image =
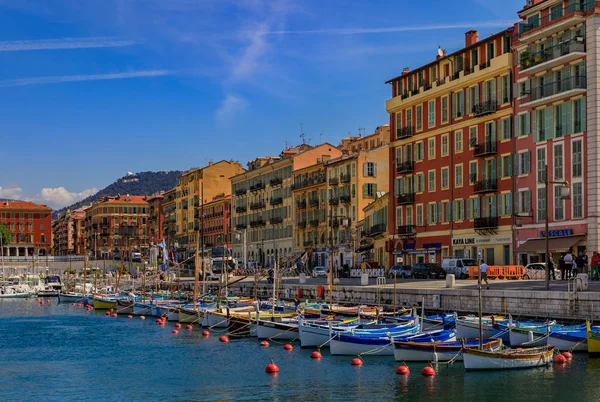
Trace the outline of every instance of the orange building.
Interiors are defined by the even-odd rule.
[[[52,222],[53,246],[53,255],[57,256],[76,255],[83,255],[85,247],[85,234],[84,225],[85,213],[83,209],[79,209],[72,211],[68,210],[57,219]]]
[[[150,243],[156,244],[162,241],[164,236],[163,233],[164,216],[163,211],[163,204],[164,194],[159,194],[148,197],[147,201],[149,205],[148,231],[148,235]]]
[[[51,250],[52,226],[51,209],[45,205],[31,202],[13,201],[2,201],[0,204],[0,223],[4,224],[11,234],[11,241],[7,244],[2,245],[2,255],[6,256],[23,257],[35,255],[45,255],[49,254]]]

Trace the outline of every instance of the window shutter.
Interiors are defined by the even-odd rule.
[[[513,99],[517,98],[519,96],[519,92],[518,90],[519,84],[515,82],[514,84],[513,82]]]
[[[397,114],[396,112],[396,129],[398,129],[402,128],[402,112],[398,112]]]
[[[373,162],[373,176],[376,177],[377,177],[377,163],[375,162]]]
[[[519,117],[518,115],[514,117],[514,136],[517,137],[520,135],[520,128],[519,123],[520,115]]]
[[[530,134],[530,114],[528,111],[526,114],[522,115],[522,120],[523,118],[525,122],[524,125],[524,131],[526,132],[522,133],[526,135]]]
[[[465,114],[470,114],[472,110],[471,103],[471,93],[470,89],[468,89],[465,91],[466,103],[466,107]]]
[[[527,161],[525,169],[526,169],[525,173],[528,174],[531,172],[531,151],[530,151],[528,152],[527,153]]]
[[[457,114],[457,98],[456,93],[452,93],[452,99],[451,103],[452,115],[453,118],[456,118]]]
[[[496,80],[495,84],[497,89],[496,92],[496,99],[497,105],[501,105],[502,103],[502,77],[497,77]],[[492,85],[494,85],[494,83],[492,80]]]
[[[580,109],[581,123],[582,131],[583,131],[587,130],[586,125],[586,97],[584,97],[579,101]]]
[[[473,105],[479,104],[480,103],[479,100],[480,99],[479,94],[479,92],[480,88],[478,83],[475,87],[474,96]]]
[[[496,209],[496,199],[495,195],[490,197],[491,201],[491,211],[489,211],[489,217],[495,217],[497,216]]]
[[[495,159],[491,159],[489,176],[490,179],[494,179],[497,177],[496,166],[496,161]]]
[[[375,196],[377,193],[377,183],[373,184],[373,195]]]
[[[438,223],[444,222],[443,221],[443,213],[442,202],[439,202],[437,205],[437,219]]]
[[[512,193],[508,193],[507,195],[506,193],[506,200],[507,214],[511,216],[512,216],[513,206],[513,200]]]
[[[533,110],[532,113],[532,120],[533,138],[534,142],[540,141],[539,140],[539,135],[537,127],[538,123],[537,121],[538,113],[540,113],[536,110]]]
[[[367,198],[368,196],[368,186],[367,184],[363,184],[363,198]]]
[[[397,147],[396,150],[396,165],[399,166],[402,162],[402,147]]]
[[[368,169],[367,165],[368,165],[365,161],[363,164],[363,177],[367,177],[368,175]]]
[[[497,195],[498,201],[498,216],[502,216],[502,206],[503,194],[499,194]]]
[[[513,161],[513,156],[514,155],[510,154],[505,161],[506,162],[508,163],[508,167],[504,170],[508,173],[509,178],[513,173],[513,165],[512,167]]]
[[[497,160],[498,172],[497,176],[498,178],[502,178],[503,176],[503,170],[502,157],[498,157]]]
[[[514,165],[514,173],[515,175],[519,175],[519,168],[520,158],[520,154],[516,154],[515,156]]]
[[[467,199],[466,202],[467,215],[467,219],[471,219],[471,207],[472,199]]]

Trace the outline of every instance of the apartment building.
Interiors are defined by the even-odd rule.
[[[2,255],[14,257],[25,257],[37,255],[47,255],[51,253],[52,225],[51,209],[45,205],[31,202],[17,201],[0,201],[0,222],[6,226],[11,235],[10,243],[2,245]]]
[[[77,209],[72,211],[68,210],[52,222],[53,244],[53,255],[57,256],[76,255],[84,255],[85,245],[85,230],[84,225],[85,213],[83,209]]]
[[[164,236],[163,231],[164,220],[163,209],[163,205],[164,194],[157,194],[152,196],[148,197],[147,201],[149,206],[148,229],[148,235],[150,244],[153,245],[160,243],[163,239]]]
[[[513,171],[511,83],[512,57],[512,27],[479,41],[477,30],[465,33],[465,47],[449,55],[440,48],[435,60],[412,71],[407,68],[398,76],[388,81],[392,88],[392,98],[385,103],[390,116],[391,137],[389,154],[390,186],[393,190],[389,198],[389,219],[392,255],[389,262],[389,266],[401,261],[405,264],[420,262],[440,262],[443,257],[452,254],[457,256],[482,257],[490,264],[508,264],[512,259],[512,195]],[[522,161],[514,160],[523,170],[527,169],[529,161],[524,156]]]
[[[372,268],[384,267],[388,268],[390,247],[391,243],[388,239],[388,225],[389,193],[377,192],[373,201],[363,209],[364,213],[364,218],[360,223],[360,242],[356,251],[359,256],[359,265]]]

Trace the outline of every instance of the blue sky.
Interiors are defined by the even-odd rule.
[[[104,187],[128,172],[186,169],[206,164],[209,160],[232,159],[245,163],[258,155],[277,154],[288,144],[300,143],[300,122],[312,145],[322,140],[336,144],[349,133],[356,134],[361,126],[368,133],[388,121],[384,103],[392,91],[383,81],[398,75],[405,66],[416,68],[435,57],[438,44],[450,51],[464,46],[464,31],[478,29],[482,37],[501,30],[517,19],[516,13],[526,0],[387,1],[309,0],[297,1],[233,0],[0,0],[0,109],[2,113],[0,133],[0,197],[28,199],[61,207]]]

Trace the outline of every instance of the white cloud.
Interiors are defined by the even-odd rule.
[[[96,193],[98,190],[95,188],[88,189],[81,192],[71,192],[61,186],[56,188],[42,188],[39,194],[34,199],[34,201],[44,203],[55,209],[58,209],[72,204]]]
[[[234,120],[234,115],[246,109],[248,104],[244,99],[232,94],[227,94],[226,98],[222,102],[219,108],[216,113],[216,117],[218,121],[222,124],[229,122]]]
[[[153,77],[169,75],[175,73],[174,71],[164,70],[150,70],[148,71],[141,71],[125,73],[98,74],[94,75],[55,76],[41,77],[25,78],[0,81],[0,87],[11,87],[31,85],[49,84],[69,82],[108,80],[147,77]]]
[[[95,48],[116,47],[131,46],[136,44],[136,42],[128,39],[108,37],[91,37],[87,38],[68,38],[52,39],[32,40],[0,41],[0,52],[17,51],[51,50],[68,49],[80,49]]]
[[[23,189],[15,185],[7,185],[9,186],[5,187],[0,186],[0,198],[5,199],[22,199],[23,195]]]

